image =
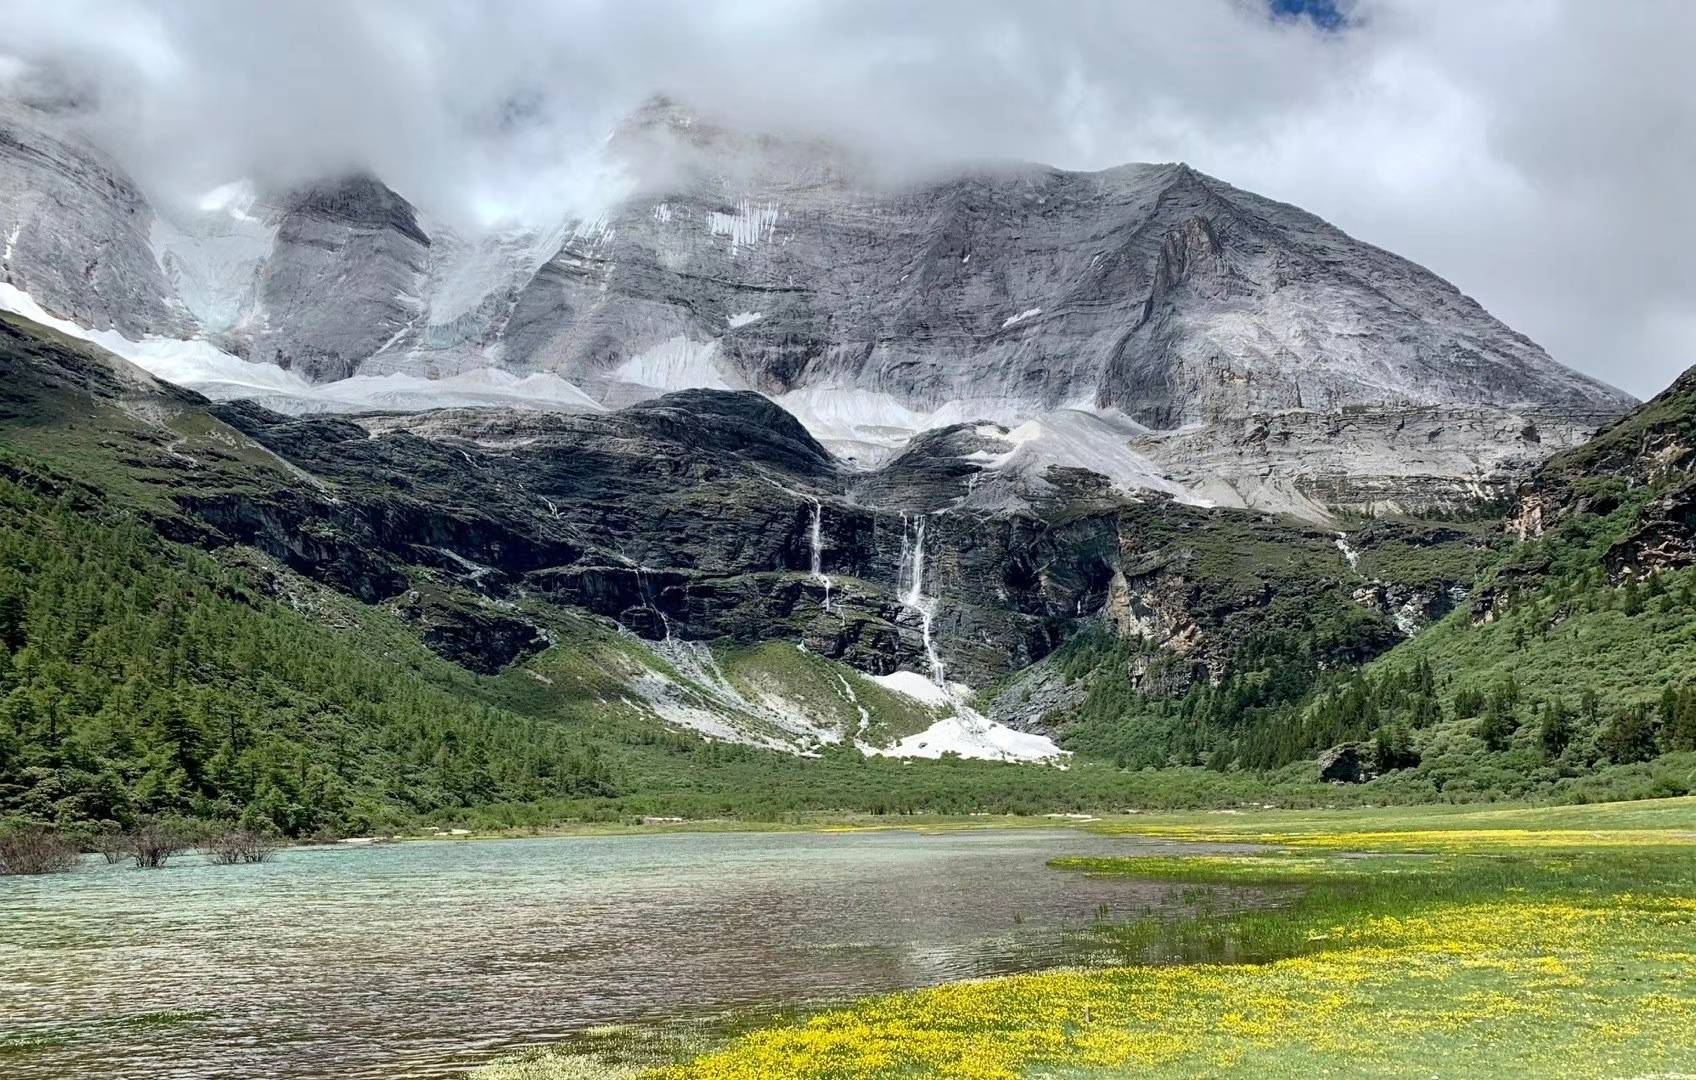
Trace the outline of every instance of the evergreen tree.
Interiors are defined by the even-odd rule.
[[[1538,736],[1540,746],[1545,756],[1552,759],[1560,756],[1569,744],[1572,737],[1572,719],[1564,702],[1558,700],[1545,704],[1542,713]]]
[[[1599,744],[1612,761],[1623,764],[1650,760],[1659,753],[1657,725],[1653,714],[1647,706],[1633,706],[1618,710],[1608,725],[1600,733]]]

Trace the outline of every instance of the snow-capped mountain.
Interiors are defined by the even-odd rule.
[[[614,408],[684,388],[754,389],[783,405],[832,451],[865,467],[892,459],[920,432],[968,424],[961,468],[1039,486],[1052,466],[1091,468],[1124,490],[1160,492],[1190,502],[1291,510],[1321,519],[1331,507],[1410,508],[1496,495],[1519,469],[1583,438],[1632,399],[1560,365],[1435,274],[1344,234],[1311,215],[1177,165],[1130,165],[1091,174],[1013,163],[978,166],[919,181],[893,182],[829,145],[739,133],[658,99],[630,117],[605,150],[629,181],[626,196],[594,219],[468,238],[431,222],[374,176],[351,176],[274,194],[237,181],[167,220],[105,159],[50,114],[10,104],[0,114],[0,303],[86,332],[159,374],[219,398],[254,397],[285,413],[501,405],[577,412]]]

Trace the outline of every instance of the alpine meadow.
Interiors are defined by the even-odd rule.
[[[1696,14],[1656,0],[1613,11],[1564,2],[1467,10],[1393,0],[1207,0],[1191,5],[846,4],[352,3],[0,0],[0,798],[0,1073],[8,1077],[583,1080],[1096,1080],[1111,1077],[1674,1077],[1696,1072],[1696,376],[1696,227],[1685,200],[1696,108],[1682,57]]]

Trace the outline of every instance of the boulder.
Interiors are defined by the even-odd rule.
[[[1342,744],[1322,752],[1318,758],[1319,780],[1337,783],[1360,783],[1372,777],[1369,754],[1360,747],[1353,744]]]

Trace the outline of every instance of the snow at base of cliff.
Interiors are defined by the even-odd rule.
[[[888,747],[878,748],[862,746],[862,751],[870,755],[906,758],[937,758],[950,753],[966,758],[1029,762],[1051,760],[1067,756],[1052,740],[1044,736],[1021,732],[991,720],[962,703],[962,695],[970,691],[959,683],[946,688],[916,672],[901,670],[885,675],[867,677],[881,686],[938,709],[952,707],[955,714],[940,719],[929,727]]]
[[[550,373],[520,376],[485,367],[443,379],[397,374],[355,377],[318,385],[272,364],[249,362],[203,341],[151,336],[132,341],[115,331],[93,331],[44,311],[29,295],[8,284],[0,283],[0,308],[116,354],[162,380],[194,390],[216,400],[250,399],[281,413],[296,415],[372,411],[409,411],[486,406],[570,412],[601,412],[603,407],[570,382]]]
[[[890,747],[869,751],[878,755],[905,758],[938,758],[949,752],[965,758],[1028,762],[1051,760],[1066,756],[1052,740],[1044,736],[1017,731],[962,708],[960,714],[942,719],[926,729],[899,741]]]

